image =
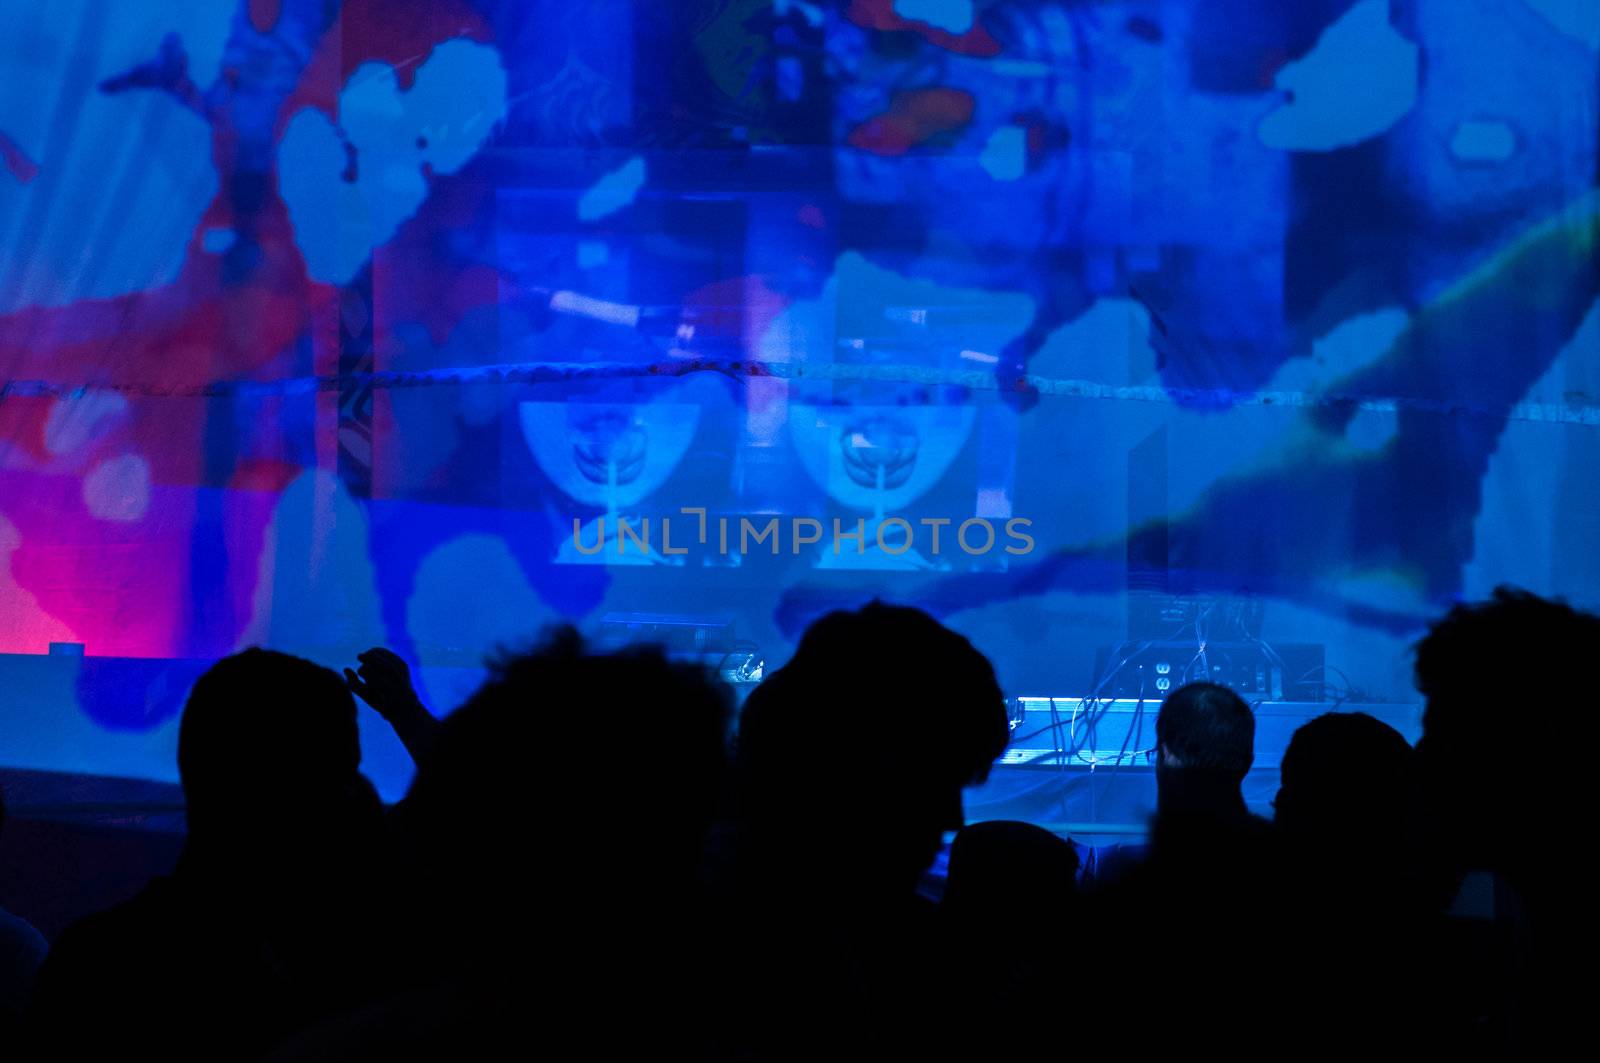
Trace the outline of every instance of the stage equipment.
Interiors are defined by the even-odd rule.
[[[1324,646],[1320,644],[1269,644],[1258,639],[1247,641],[1204,641],[1191,638],[1186,640],[1129,642],[1101,648],[1097,653],[1095,693],[1099,697],[1161,700],[1172,690],[1190,682],[1211,681],[1232,689],[1247,700],[1315,702],[1324,701]]]
[[[968,789],[964,798],[968,820],[1021,819],[1080,835],[1143,834],[1156,803],[1154,722],[1160,706],[1159,699],[1095,699],[1075,694],[1058,696],[1030,695],[1007,699],[1013,725],[1011,741],[983,785]],[[1359,706],[1334,702],[1285,700],[1253,703],[1256,720],[1254,763],[1242,786],[1246,802],[1255,813],[1270,817],[1279,781],[1278,768],[1294,732],[1308,721],[1330,711],[1361,710],[1394,727],[1411,742],[1421,736],[1421,703],[1363,702]]]
[[[1261,638],[1265,604],[1259,599],[1238,596],[1188,595],[1142,592],[1129,592],[1129,639],[1173,639],[1174,632],[1195,633],[1197,637],[1223,642],[1254,642]]]
[[[652,645],[661,647],[672,660],[697,664],[712,670],[722,682],[739,685],[758,684],[764,676],[765,658],[756,642],[737,637],[732,619],[725,615],[658,614],[650,613],[610,613],[602,618],[595,640],[598,649],[615,649],[632,645]]]

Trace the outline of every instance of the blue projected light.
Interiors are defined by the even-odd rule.
[[[1599,604],[1600,420],[1600,210],[1596,199],[1600,8],[1594,1],[870,0],[757,3],[480,4],[469,0],[95,3],[65,0],[0,7],[0,615],[0,661],[81,643],[87,660],[199,662],[260,642],[341,667],[370,645],[387,644],[418,666],[438,709],[469,690],[484,652],[525,642],[554,620],[598,630],[607,615],[719,616],[775,668],[819,612],[877,597],[928,606],[991,655],[1007,688],[1084,692],[1101,651],[1177,601],[1254,603],[1265,642],[1319,646],[1350,687],[1395,701],[1411,696],[1407,648],[1430,617],[1505,580]],[[161,774],[179,683],[132,668],[144,700],[110,706],[97,675],[56,665],[27,680],[55,700],[24,727],[0,714],[0,758],[35,767]],[[373,768],[388,793],[404,785],[403,756],[375,745]],[[624,525],[647,545],[616,549]]]

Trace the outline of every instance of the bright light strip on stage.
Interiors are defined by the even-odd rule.
[[[1087,695],[1065,696],[1019,696],[1011,699],[1016,708],[1028,713],[1065,713],[1069,715],[1076,708],[1080,713],[1092,706],[1096,713],[1132,713],[1143,707],[1144,712],[1157,712],[1163,698],[1097,698]],[[1335,704],[1326,702],[1289,701],[1256,701],[1251,703],[1258,716],[1267,715],[1300,716],[1335,711]],[[1413,713],[1419,710],[1419,705],[1408,703],[1346,705],[1346,711],[1357,709],[1379,715],[1396,712]]]
[[[1048,765],[1081,768],[1152,765],[1154,761],[1155,722],[1160,710],[1160,699],[1100,699],[1077,695],[1069,696],[1021,696],[1010,699],[1011,745],[997,763],[1002,766]],[[1284,701],[1252,702],[1256,720],[1255,758],[1257,768],[1275,770],[1295,730],[1308,721],[1326,713],[1359,711],[1379,718],[1413,741],[1420,735],[1422,706],[1417,703],[1357,703]]]

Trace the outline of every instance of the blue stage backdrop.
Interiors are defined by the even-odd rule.
[[[1084,695],[1097,684],[1097,654],[1127,639],[1247,639],[1324,648],[1326,667],[1290,677],[1347,700],[1409,698],[1407,647],[1431,615],[1504,581],[1600,603],[1600,314],[1596,0],[215,0],[53,0],[0,7],[0,654],[44,654],[54,642],[86,652],[0,706],[0,764],[167,776],[183,669],[97,684],[100,658],[200,661],[259,643],[339,665],[370,644],[388,644],[416,663],[438,708],[457,700],[487,647],[518,644],[561,619],[595,631],[662,614],[700,627],[708,645],[756,645],[774,666],[817,612],[877,596],[926,606],[975,639],[1013,694]],[[596,690],[597,743],[618,718]]]

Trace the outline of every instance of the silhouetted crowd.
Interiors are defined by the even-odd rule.
[[[1502,589],[1488,602],[1454,608],[1417,645],[1415,671],[1426,705],[1418,744],[1362,712],[1322,714],[1292,737],[1271,822],[1249,812],[1240,788],[1253,760],[1255,716],[1235,692],[1202,682],[1171,692],[1156,720],[1157,809],[1144,843],[1091,848],[1022,822],[964,823],[962,789],[983,779],[1008,742],[1008,713],[992,667],[969,642],[921,611],[877,603],[817,620],[787,663],[753,691],[734,724],[725,688],[655,650],[593,653],[570,629],[496,665],[470,701],[438,720],[422,705],[398,656],[372,649],[342,676],[297,657],[253,648],[215,664],[193,688],[181,721],[178,756],[189,830],[178,866],[127,902],[68,927],[50,947],[27,925],[0,912],[0,1059],[642,1059],[766,1060],[1062,1058],[1093,1051],[1300,1058],[1402,1053],[1440,1057],[1548,1056],[1580,1050],[1594,951],[1585,828],[1600,618],[1526,593]],[[406,798],[388,809],[360,771],[356,695],[389,720],[418,763]],[[935,901],[925,882],[951,831],[947,876]],[[886,741],[878,726],[890,710],[917,719]]]

